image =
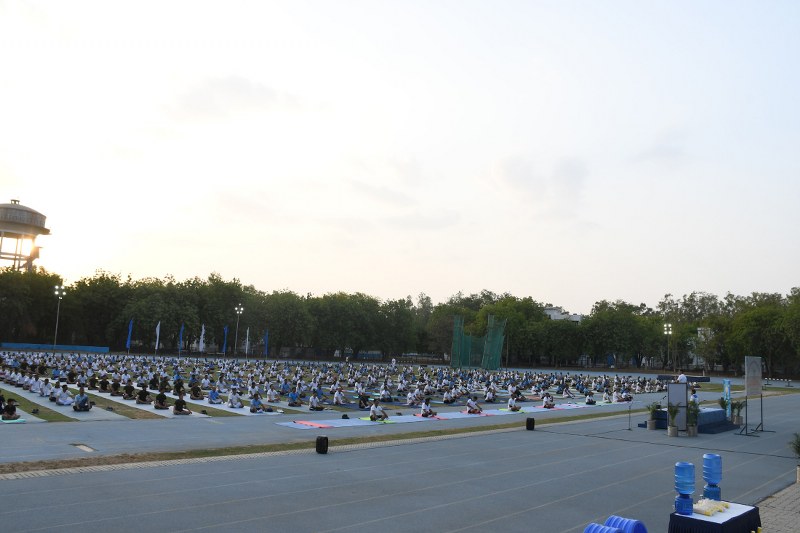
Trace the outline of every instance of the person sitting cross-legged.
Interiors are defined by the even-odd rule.
[[[81,386],[78,395],[75,396],[73,406],[73,411],[84,411],[82,412],[90,411],[92,407],[88,394],[87,395],[83,386]]]
[[[585,398],[585,404],[588,405],[594,405],[596,404],[596,400],[594,398],[594,393],[590,390],[588,390],[588,391]]]
[[[548,392],[542,396],[542,403],[543,401],[542,407],[548,409],[554,408],[555,407],[555,403],[553,398],[551,394]]]
[[[309,400],[309,410],[314,411],[321,411],[325,408],[320,404],[319,399],[316,390],[312,392],[312,395]]]
[[[16,410],[16,400],[13,398],[9,398],[6,402],[3,408],[2,413],[2,420],[7,421],[11,421],[20,419],[20,414]]]
[[[56,398],[56,405],[65,406],[73,405],[74,401],[72,394],[68,390],[68,385],[64,384],[61,391]]]
[[[507,407],[509,411],[516,412],[520,410],[520,406],[516,404],[516,399],[513,395],[511,396],[510,396],[508,400]]]
[[[468,398],[466,405],[468,414],[482,414],[482,409],[477,402],[477,396],[473,396],[472,398]]]
[[[427,396],[423,401],[421,405],[421,410],[420,415],[423,417],[434,417],[438,414],[432,410],[430,403],[431,399]]]
[[[217,390],[216,386],[212,385],[209,391],[208,395],[207,400],[209,404],[222,404],[223,400],[220,395],[218,390]]]
[[[170,406],[167,401],[167,397],[165,393],[165,389],[162,388],[158,394],[157,394],[153,404],[155,409],[162,410],[167,410]]]
[[[388,415],[379,404],[379,400],[380,399],[376,398],[373,400],[373,404],[370,409],[370,420],[375,421],[379,420],[383,421],[388,419]]]
[[[186,406],[186,402],[184,399],[184,394],[182,391],[179,394],[179,398],[175,402],[173,409],[173,413],[176,415],[191,415],[192,413]]]
[[[298,407],[302,406],[302,402],[300,399],[299,393],[293,389],[288,395],[288,406],[293,407]]]
[[[266,400],[268,402],[276,402],[280,401],[280,393],[276,390],[272,384],[270,384],[268,389],[266,392],[267,395]]]
[[[243,408],[243,403],[237,389],[233,389],[228,398],[228,402],[227,403],[228,407],[233,408]]]
[[[136,398],[136,404],[143,405],[152,403],[152,399],[150,394],[147,388],[147,384],[143,384],[141,390],[137,393]]]
[[[190,399],[195,400],[201,400],[206,399],[200,385],[198,383],[194,383],[190,389]]]
[[[259,393],[255,392],[250,402],[250,409],[249,409],[251,413],[262,413],[267,412],[266,407],[262,401]]]
[[[341,387],[339,387],[334,394],[333,399],[333,404],[336,405],[344,405],[346,402],[346,400]]]
[[[128,380],[126,384],[123,389],[123,393],[122,396],[123,400],[133,400],[136,396],[136,390],[131,380]]]

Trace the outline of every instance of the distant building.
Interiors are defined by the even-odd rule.
[[[583,319],[583,315],[577,314],[571,314],[565,311],[560,307],[546,307],[544,310],[545,314],[552,320],[567,320],[571,322],[580,323]]]

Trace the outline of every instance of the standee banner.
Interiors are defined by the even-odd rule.
[[[731,417],[731,404],[730,406],[731,398],[731,379],[723,379],[723,398],[727,401],[726,416],[729,420]]]
[[[762,357],[746,356],[745,359],[745,389],[746,397],[759,396],[762,394]]]

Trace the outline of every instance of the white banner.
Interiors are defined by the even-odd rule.
[[[159,321],[156,327],[156,336],[155,351],[157,352],[159,346],[160,338],[160,326],[161,322]]]
[[[204,338],[205,332],[205,328],[204,323],[201,328],[201,332],[199,342],[199,352],[204,352],[205,347]]]
[[[762,357],[745,356],[745,389],[746,397],[759,396],[762,394]]]

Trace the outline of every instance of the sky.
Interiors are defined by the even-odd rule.
[[[39,238],[41,266],[72,283],[99,270],[134,277],[206,278],[212,271],[267,292],[288,289],[298,293],[363,292],[385,300],[426,293],[438,304],[457,292],[507,292],[586,314],[603,299],[655,306],[665,294],[787,292],[800,284],[800,68],[800,3],[793,1],[408,1],[131,1],[0,2],[0,203],[15,199],[45,215],[51,235]]]

